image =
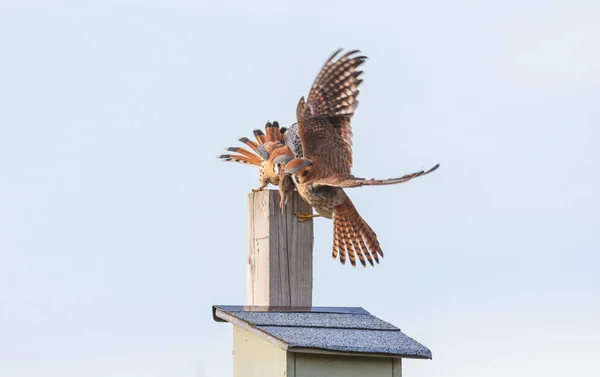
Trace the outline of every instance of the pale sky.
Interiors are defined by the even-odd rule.
[[[2,1],[0,8],[0,377],[219,377],[232,375],[232,326],[212,321],[211,304],[245,304],[247,193],[257,186],[257,172],[253,167],[218,162],[215,156],[268,120],[292,124],[298,99],[305,95],[326,58],[337,48],[359,49],[368,56],[358,109],[353,120],[356,176],[389,178],[441,163],[438,172],[402,185],[347,190],[360,213],[378,234],[386,256],[377,268],[351,268],[331,259],[332,222],[315,219],[314,305],[359,306],[395,325],[433,351],[433,361],[407,360],[404,369],[405,377],[600,376],[600,243],[599,239],[600,141],[600,3],[596,1],[433,1],[405,2],[359,1],[233,2],[223,5],[199,1]]]

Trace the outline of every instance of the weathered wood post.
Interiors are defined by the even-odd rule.
[[[249,211],[247,285],[247,306],[312,307],[313,271],[313,220],[300,223],[294,214],[299,210],[312,214],[312,208],[295,192],[291,196],[282,214],[280,207],[280,196],[278,190],[266,190],[249,194],[248,201]]]

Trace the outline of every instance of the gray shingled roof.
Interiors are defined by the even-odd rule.
[[[222,322],[230,322],[251,330],[256,330],[264,337],[287,348],[289,352],[299,351],[303,349],[313,349],[352,353],[359,353],[380,354],[398,357],[423,358],[431,359],[432,355],[430,350],[405,334],[398,328],[372,315],[361,307],[337,307],[288,308],[266,307],[222,306],[213,306],[213,316],[215,321]]]

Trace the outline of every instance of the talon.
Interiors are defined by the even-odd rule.
[[[253,194],[254,193],[259,192],[264,190],[265,188],[265,186],[262,186],[257,189],[253,189],[251,190]]]
[[[308,213],[304,211],[299,210],[295,215],[299,220],[300,222],[304,222],[309,220],[315,217],[319,217],[322,215]]]

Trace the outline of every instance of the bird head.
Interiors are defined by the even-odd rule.
[[[304,183],[311,179],[312,172],[314,166],[311,161],[306,158],[297,158],[290,161],[285,167],[285,173],[291,175],[295,183],[300,184]]]
[[[273,170],[275,174],[279,175],[283,173],[284,169],[289,162],[293,160],[293,157],[292,157],[287,154],[281,154],[274,158],[273,163]]]

